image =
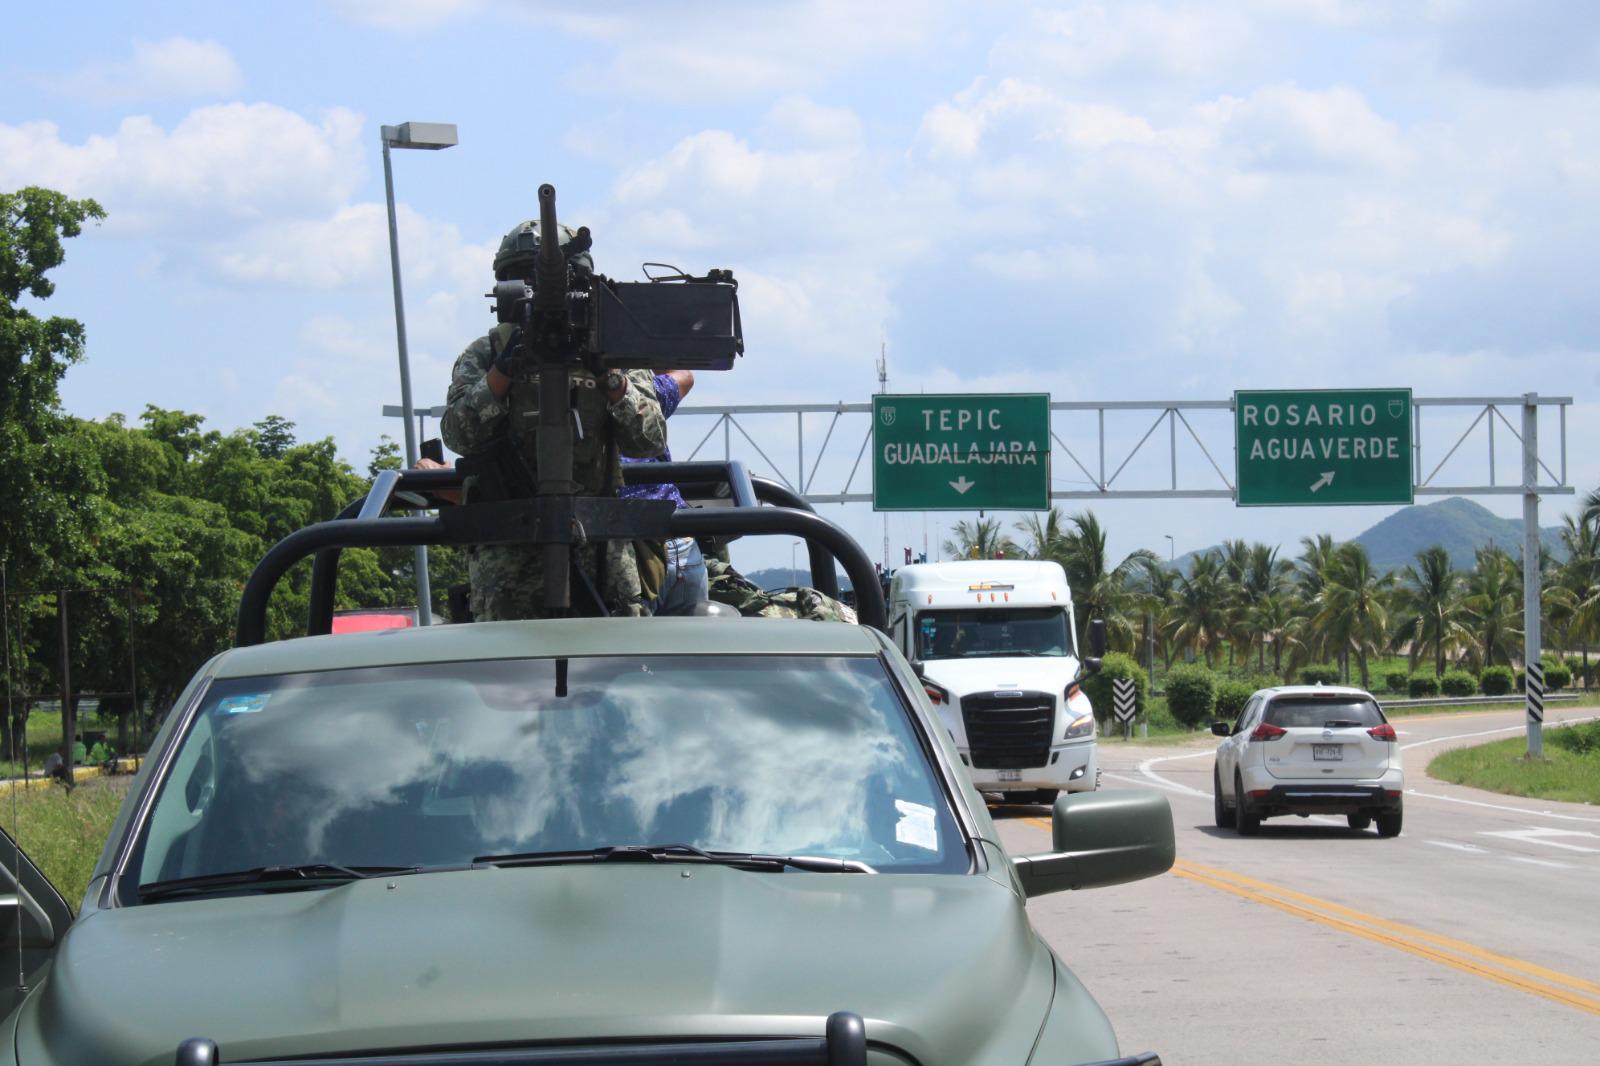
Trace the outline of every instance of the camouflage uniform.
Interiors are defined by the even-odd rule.
[[[649,371],[628,371],[626,393],[615,403],[608,402],[604,382],[580,367],[570,371],[573,401],[583,435],[574,441],[574,477],[580,496],[614,495],[622,482],[620,456],[652,457],[666,446],[665,422]],[[539,402],[537,377],[531,373],[515,378],[504,398],[495,398],[486,379],[496,351],[503,351],[513,328],[501,323],[489,335],[473,342],[456,361],[441,427],[442,440],[453,450],[467,456],[484,450],[506,433],[514,431],[528,469],[537,474],[535,448]],[[490,545],[468,549],[472,614],[477,621],[544,617],[540,548],[533,545]],[[609,552],[600,593],[612,615],[640,616],[646,613],[632,543],[619,541],[580,545],[573,552],[573,566],[595,579],[597,548]],[[471,477],[464,488],[464,502],[472,502],[476,487]]]
[[[792,587],[774,593],[763,590],[738,573],[729,563],[725,548],[714,552],[706,551],[703,544],[702,548],[707,568],[710,599],[734,607],[746,617],[789,618],[857,623],[856,612],[849,606],[808,587]]]

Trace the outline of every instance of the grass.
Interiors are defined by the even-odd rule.
[[[1600,804],[1600,723],[1592,722],[1578,725],[1547,728],[1544,732],[1544,759],[1527,758],[1525,737],[1520,736],[1487,744],[1444,752],[1429,763],[1427,774],[1438,779],[1510,795],[1569,802]]]
[[[15,821],[11,794],[0,793],[0,822],[8,834],[14,834],[17,823],[21,826],[20,846],[76,911],[115,816],[131,784],[131,775],[90,778],[69,792],[64,786],[18,790],[15,795]]]
[[[27,766],[30,775],[37,775],[46,759],[60,750],[62,739],[62,724],[59,710],[35,707],[28,716],[26,728]],[[80,738],[85,731],[97,731],[106,733],[108,743],[115,746],[117,734],[116,720],[108,715],[104,721],[92,710],[80,711],[78,730]],[[0,779],[23,776],[23,767],[20,761],[0,760]],[[150,738],[148,734],[144,738],[147,745]]]

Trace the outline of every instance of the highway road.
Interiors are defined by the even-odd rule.
[[[1406,767],[1405,828],[1395,840],[1348,829],[1342,817],[1271,819],[1249,840],[1213,826],[1211,787],[1213,736],[1178,748],[1101,740],[1102,788],[1158,787],[1172,802],[1179,858],[1171,874],[1131,885],[1041,897],[1028,907],[1034,924],[1112,1016],[1124,1052],[1156,1050],[1167,1064],[1475,1064],[1600,1064],[1600,807],[1501,796],[1434,781],[1423,774],[1428,761],[1443,749],[1516,735],[1522,728],[1522,710],[1395,719]],[[1049,850],[1046,807],[996,807],[1002,836],[1013,854]],[[1551,710],[1550,722],[1596,717],[1593,707]]]

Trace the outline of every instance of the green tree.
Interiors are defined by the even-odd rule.
[[[1389,618],[1386,594],[1392,583],[1392,576],[1375,573],[1365,548],[1358,543],[1350,542],[1338,546],[1325,576],[1325,584],[1316,601],[1318,608],[1313,623],[1341,653],[1354,653],[1358,659],[1362,688],[1370,688],[1369,657],[1379,653],[1386,640]]]
[[[1517,651],[1517,643],[1521,637],[1521,578],[1518,566],[1503,549],[1491,546],[1476,551],[1474,569],[1467,574],[1464,608],[1477,637],[1473,655],[1479,669],[1499,663],[1509,665]]]
[[[1189,574],[1178,575],[1172,603],[1164,621],[1172,645],[1178,650],[1192,650],[1204,656],[1208,665],[1214,665],[1218,649],[1228,640],[1231,627],[1231,616],[1227,604],[1226,581],[1220,556],[1213,550],[1191,557]]]
[[[254,424],[253,431],[246,433],[263,459],[282,459],[296,443],[293,433],[295,423],[278,415],[272,414]]]
[[[1474,636],[1465,623],[1466,611],[1460,575],[1452,568],[1447,550],[1437,545],[1417,553],[1415,563],[1406,567],[1395,597],[1397,617],[1393,628],[1392,645],[1394,650],[1408,649],[1410,669],[1414,672],[1424,653],[1432,649],[1436,677],[1444,677],[1446,655],[1460,648],[1473,646]]]
[[[952,537],[943,541],[942,550],[954,558],[1024,558],[1023,551],[1002,531],[1000,519],[980,519],[973,522],[962,520],[958,521],[952,531]]]
[[[1061,538],[1059,561],[1066,572],[1077,612],[1078,646],[1083,648],[1089,622],[1097,617],[1106,621],[1108,644],[1114,651],[1134,651],[1137,643],[1136,596],[1130,581],[1146,564],[1158,561],[1156,555],[1145,549],[1137,549],[1112,567],[1108,551],[1106,531],[1091,510],[1070,517],[1072,529]]]
[[[13,193],[0,193],[0,501],[0,558],[7,560],[10,580],[20,588],[60,579],[84,548],[93,516],[82,488],[94,477],[85,454],[57,440],[63,422],[58,387],[65,370],[83,357],[85,335],[81,322],[61,317],[40,318],[18,302],[26,297],[39,302],[48,299],[56,288],[46,275],[65,261],[64,239],[79,236],[86,221],[105,218],[95,200],[74,200],[54,191],[30,186]]]

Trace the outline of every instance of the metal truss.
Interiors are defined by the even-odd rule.
[[[1054,474],[1081,475],[1083,488],[1051,488],[1051,500],[1176,499],[1234,499],[1232,399],[1164,401],[1057,401],[1051,403],[1051,467]],[[1414,491],[1417,496],[1478,495],[1569,495],[1566,420],[1572,398],[1533,395],[1474,398],[1413,398]],[[677,425],[688,419],[712,419],[709,428],[675,436],[698,441],[685,459],[696,460],[721,429],[723,459],[740,458],[753,469],[766,470],[811,503],[871,503],[870,470],[861,470],[873,437],[870,402],[830,404],[683,406],[673,416]],[[1535,481],[1500,479],[1496,469],[1497,432],[1511,435],[1513,449],[1528,452],[1523,434],[1504,411],[1513,407],[1524,425],[1532,418],[1531,453],[1536,465]],[[1425,453],[1423,408],[1478,408],[1476,417],[1456,436],[1453,425],[1439,437],[1450,447]],[[1558,415],[1554,469],[1537,450],[1537,414],[1540,407],[1554,407]],[[1481,477],[1439,477],[1456,455],[1478,454],[1484,461]],[[809,456],[806,449],[806,419],[827,422],[820,443]],[[775,442],[788,432],[784,423],[793,417],[793,443],[781,447]],[[1461,451],[1475,437],[1487,444],[1486,452]]]

